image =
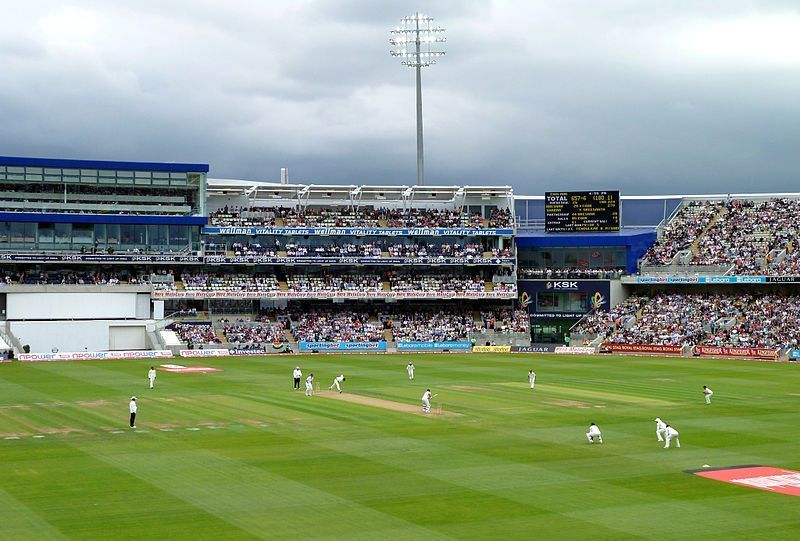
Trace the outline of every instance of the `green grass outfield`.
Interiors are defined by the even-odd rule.
[[[800,529],[800,498],[732,485],[683,473],[690,468],[759,464],[800,470],[800,365],[744,361],[583,356],[447,355],[341,355],[176,360],[180,365],[222,367],[220,374],[159,373],[155,391],[147,388],[148,361],[0,363],[0,539],[348,539],[797,539]],[[291,389],[291,370],[297,363],[326,388],[339,370],[346,374],[345,392],[416,405],[427,386],[440,395],[433,402],[461,415],[427,417],[321,397],[307,398]],[[677,427],[683,448],[664,450],[656,440],[653,419],[658,416]],[[139,397],[138,432],[127,429],[128,399],[133,393]],[[602,428],[605,445],[589,445],[583,433],[591,420]],[[705,406],[701,390],[704,383],[715,391],[713,406]],[[418,369],[415,382],[408,381],[404,366],[412,359]],[[529,390],[525,374],[532,367],[537,373],[537,389]]]

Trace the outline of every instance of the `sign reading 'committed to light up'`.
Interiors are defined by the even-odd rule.
[[[615,231],[620,230],[619,191],[582,191],[578,192],[545,192],[545,229],[549,232],[592,232]]]

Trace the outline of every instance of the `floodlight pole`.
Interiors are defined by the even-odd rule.
[[[422,93],[421,72],[421,63],[417,61],[416,68],[416,114],[417,136],[417,186],[424,186],[424,158],[423,135]],[[416,58],[420,59],[420,52],[419,15],[417,11],[415,18],[416,19],[415,34]]]
[[[392,56],[399,57],[403,65],[414,68],[416,72],[416,112],[417,134],[417,185],[424,186],[424,158],[421,73],[423,67],[431,66],[436,63],[436,58],[446,55],[444,51],[431,49],[433,45],[444,43],[446,39],[443,35],[446,29],[432,26],[433,17],[421,15],[417,12],[412,16],[408,16],[401,19],[401,25],[391,31],[392,37],[389,42],[393,49],[391,52]],[[413,49],[410,48],[413,40]]]

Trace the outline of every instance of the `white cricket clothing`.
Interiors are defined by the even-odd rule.
[[[535,373],[531,371],[528,376],[531,390],[532,389],[535,387],[535,381],[536,377]]]
[[[598,438],[599,443],[602,443],[602,437],[601,432],[596,425],[590,425],[588,432],[586,433],[587,439],[590,443],[593,443],[593,438]]]
[[[305,393],[308,397],[309,396],[313,394],[313,376],[309,375],[306,379],[306,388]]]
[[[664,448],[669,448],[672,439],[674,438],[676,441],[676,447],[680,448],[679,432],[672,427],[666,427],[665,432],[665,436],[666,442]]]
[[[334,387],[340,392],[341,392],[340,384],[345,378],[343,374],[340,375],[334,378],[333,384],[328,388],[331,389]]]
[[[129,404],[129,409],[130,413],[137,413],[137,405],[136,401],[132,400],[131,400]]]
[[[414,372],[415,368],[413,364],[409,364],[408,366],[407,364],[407,371],[409,379],[414,379]]]
[[[659,418],[655,418],[656,426],[656,431],[657,439],[660,443],[664,441],[664,437],[666,430],[666,424]]]
[[[148,373],[148,378],[150,382],[150,388],[154,388],[154,382],[156,378],[156,372],[154,369],[150,369]]]
[[[296,368],[293,372],[293,378],[297,378],[298,379],[302,377],[302,371],[298,368]]]
[[[710,388],[705,388],[704,390],[705,398],[705,402],[708,404],[712,403],[711,402],[711,397],[714,393],[713,392]]]
[[[423,412],[426,413],[430,411],[430,406],[431,392],[427,391],[422,395]]]

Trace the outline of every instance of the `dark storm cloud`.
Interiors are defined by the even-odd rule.
[[[542,1],[426,1],[423,8],[448,30],[447,57],[423,73],[427,178],[429,184],[512,184],[518,193],[538,194],[549,188],[619,188],[628,193],[773,191],[798,189],[800,125],[800,14],[796,1],[681,0],[659,3],[644,0]],[[86,158],[210,162],[214,177],[276,180],[280,166],[290,166],[293,182],[413,184],[415,175],[414,74],[388,55],[388,30],[418,7],[412,3],[368,0],[245,1],[31,2],[0,1],[5,29],[0,38],[0,154]]]

